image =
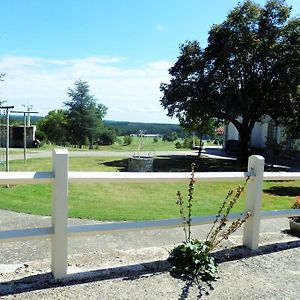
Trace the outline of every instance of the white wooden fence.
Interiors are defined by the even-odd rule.
[[[0,172],[0,184],[38,184],[53,183],[53,196],[52,227],[22,229],[5,231],[0,231],[0,242],[52,238],[51,259],[51,270],[55,279],[61,279],[67,275],[67,244],[68,236],[82,235],[142,230],[159,229],[181,227],[183,222],[180,218],[154,221],[130,222],[68,226],[67,222],[68,214],[68,182],[96,182],[100,183],[107,182],[141,182],[145,183],[154,182],[171,182],[188,181],[191,174],[186,172],[172,173],[139,173],[87,172],[68,172],[68,151],[64,149],[55,149],[53,153],[53,172]],[[195,173],[195,181],[231,181],[242,180],[247,177],[252,176],[247,187],[245,212],[251,211],[251,216],[244,225],[243,234],[243,245],[253,250],[258,248],[259,242],[260,219],[286,217],[300,215],[300,210],[291,209],[275,211],[261,211],[262,185],[264,180],[300,180],[300,172],[296,173],[280,172],[276,173],[264,172],[264,158],[260,156],[251,156],[249,159],[247,172],[223,172]],[[214,216],[193,217],[192,225],[212,223],[215,218]],[[230,214],[229,220],[237,218],[241,214]]]

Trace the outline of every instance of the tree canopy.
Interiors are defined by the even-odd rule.
[[[39,120],[38,125],[38,129],[44,133],[47,137],[48,140],[57,145],[60,145],[65,146],[67,141],[68,141],[67,122],[66,118],[67,116],[67,111],[62,109],[58,109],[60,110],[55,110],[51,111],[43,118]]]
[[[228,15],[224,22],[213,26],[209,32],[208,45],[202,49],[197,41],[188,41],[180,47],[180,54],[177,61],[169,71],[171,78],[170,83],[161,83],[161,89],[163,96],[160,103],[167,110],[169,116],[177,116],[188,123],[192,120],[212,118],[216,118],[232,122],[239,132],[242,148],[242,159],[246,159],[248,144],[255,122],[260,120],[266,115],[270,115],[275,121],[279,121],[289,116],[297,100],[298,87],[300,83],[300,18],[290,18],[291,7],[287,6],[283,0],[270,0],[266,2],[265,6],[261,6],[249,0],[237,5]]]
[[[89,86],[87,82],[81,80],[77,80],[74,85],[75,86],[73,89],[69,88],[68,93],[70,100],[63,103],[68,107],[67,118],[68,130],[70,134],[74,144],[78,144],[80,148],[84,143],[87,138],[91,149],[96,137],[103,125],[102,121],[108,109],[102,104],[97,103],[97,100],[94,96],[90,95],[90,90]]]

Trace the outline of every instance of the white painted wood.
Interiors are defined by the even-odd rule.
[[[300,216],[300,209],[286,209],[284,210],[280,210],[262,211],[261,214],[261,219],[269,219],[278,218],[282,218],[286,217],[286,218],[294,216]]]
[[[79,225],[73,225],[68,227],[70,237],[71,236],[85,235],[104,234],[109,234],[115,232],[126,232],[144,230],[155,230],[175,228],[182,227],[182,218],[177,218],[175,219],[156,220],[150,221],[128,222],[106,223],[93,224]],[[215,219],[215,215],[208,216],[202,216],[192,217],[191,226],[207,224],[213,223]],[[237,213],[228,215],[228,220],[233,220],[240,217],[244,215],[243,213]]]
[[[171,182],[184,181],[190,179],[190,173],[186,172],[170,173],[166,172],[152,173],[110,172],[71,172],[68,173],[69,181],[74,182],[162,182],[160,181]],[[43,184],[52,183],[54,178],[53,172],[0,172],[0,184]],[[194,178],[198,181],[232,181],[241,180],[248,176],[249,172],[197,172]],[[276,173],[272,172],[264,172],[264,180],[300,180],[300,172],[280,172]]]
[[[4,231],[0,231],[0,242],[8,242],[17,241],[32,240],[43,239],[52,238],[53,236],[53,228],[51,227],[43,227],[39,228],[35,228],[21,229]]]
[[[264,169],[264,159],[262,156],[254,155],[249,157],[248,166],[248,172],[256,176],[250,179],[248,183],[246,197],[246,212],[250,212],[251,215],[244,225],[243,238],[243,245],[253,250],[258,249],[260,227],[261,209],[262,194]]]
[[[54,177],[53,172],[0,172],[0,183],[1,185],[8,184],[43,184],[52,183]]]
[[[265,172],[264,175],[264,180],[300,180],[300,172]]]
[[[72,170],[69,174],[69,182],[143,182],[147,183],[152,182],[183,182],[190,179],[191,173],[189,172],[178,172],[174,173],[166,172],[157,172],[153,173],[145,172],[72,172]],[[248,172],[197,172],[194,177],[196,181],[232,181],[241,180],[248,176]]]
[[[68,236],[81,236],[101,234],[110,234],[116,232],[128,232],[142,230],[155,230],[182,227],[182,218],[177,218],[175,219],[156,220],[150,221],[128,222],[100,223],[96,224],[72,225],[68,227]],[[52,227],[44,227],[38,228],[21,229],[5,231],[0,231],[0,242],[9,242],[25,240],[32,240],[53,238],[54,233]],[[285,210],[261,211],[261,219],[286,218],[293,216],[300,216],[300,209],[289,209]],[[191,226],[194,226],[212,223],[215,219],[215,215],[208,216],[197,216],[192,218]],[[234,220],[245,215],[245,213],[235,213],[228,216],[228,220]]]
[[[52,224],[54,235],[52,240],[51,259],[51,270],[53,275],[55,279],[60,279],[65,277],[67,273],[67,255],[68,217],[68,200],[67,202],[68,194],[68,151],[65,149],[55,149],[53,152],[53,171],[54,175],[53,192],[53,199],[52,206],[53,204],[52,217]]]

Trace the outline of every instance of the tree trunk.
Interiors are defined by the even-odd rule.
[[[243,122],[241,123],[237,121],[233,122],[232,122],[235,126],[237,129],[239,133],[241,146],[240,149],[240,162],[242,166],[247,165],[249,152],[248,149],[252,131],[255,123],[254,121],[250,121],[250,122],[243,120]]]
[[[201,157],[201,153],[203,148],[203,136],[204,135],[200,134],[200,140],[199,144],[198,157]]]

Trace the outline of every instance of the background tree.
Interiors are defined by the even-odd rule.
[[[100,133],[97,137],[96,143],[99,145],[111,145],[116,141],[117,135],[116,130],[113,128],[103,128]]]
[[[103,126],[103,119],[108,109],[102,104],[97,104],[97,100],[90,93],[89,85],[85,81],[77,80],[74,85],[75,85],[74,89],[69,88],[68,93],[70,100],[63,103],[68,107],[67,119],[68,129],[70,134],[73,140],[73,142],[81,148],[84,143],[88,138],[90,150],[93,146],[93,143],[100,131]]]
[[[43,118],[38,122],[37,126],[38,130],[43,132],[45,135],[47,140],[57,145],[65,146],[68,141],[67,122],[67,111],[62,109],[58,109],[60,110],[55,110],[51,111]]]
[[[203,136],[206,135],[213,137],[215,136],[217,127],[220,125],[220,122],[216,119],[205,117],[205,116],[201,118],[193,117],[195,118],[183,118],[179,115],[179,120],[180,124],[186,131],[190,132],[194,132],[199,138],[199,145],[198,158],[199,156],[200,158],[204,143],[203,142]]]
[[[175,115],[180,118],[195,120],[205,117],[211,117],[232,122],[238,131],[240,136],[242,161],[245,162],[247,155],[247,150],[252,130],[256,121],[260,121],[265,115],[269,115],[275,120],[290,114],[300,80],[300,18],[290,18],[291,9],[282,0],[269,0],[263,7],[251,1],[246,1],[232,10],[222,24],[214,25],[209,32],[208,43],[206,49],[201,49],[197,41],[189,41],[180,47],[180,55],[174,66],[169,71],[171,78],[170,84],[161,84],[162,97],[161,104],[168,112],[169,117]]]

